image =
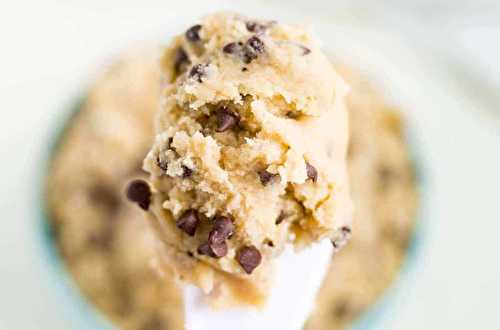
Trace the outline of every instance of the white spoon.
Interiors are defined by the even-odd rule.
[[[244,309],[214,310],[204,302],[202,290],[187,284],[184,289],[185,315],[185,330],[253,330],[276,329],[297,330],[302,329],[305,322],[315,304],[315,299],[331,259],[333,248],[329,240],[325,240],[295,254],[291,247],[285,250],[282,256],[278,257],[276,279],[269,299],[263,309],[258,310],[250,308]]]

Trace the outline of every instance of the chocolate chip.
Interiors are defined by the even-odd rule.
[[[208,245],[211,252],[215,258],[219,258],[223,257],[227,255],[228,249],[226,241],[226,239],[223,234],[217,231],[211,231],[208,238]]]
[[[212,231],[217,233],[221,238],[228,239],[233,235],[234,231],[234,225],[230,218],[223,216],[217,216],[215,219]]]
[[[194,42],[201,40],[199,33],[202,27],[201,25],[197,24],[188,29],[185,34],[187,40]]]
[[[256,22],[250,21],[248,22],[246,22],[246,27],[249,32],[260,33],[266,30],[267,28],[267,26]]]
[[[175,55],[174,64],[174,70],[177,75],[178,75],[185,71],[187,66],[190,62],[190,61],[187,54],[183,48],[179,48],[176,53]]]
[[[216,112],[217,120],[217,125],[216,132],[223,132],[235,126],[239,122],[240,118],[238,114],[237,113],[230,110],[225,106],[221,106]]]
[[[286,117],[290,118],[291,119],[298,119],[300,117],[300,113],[293,111],[289,111],[286,113]]]
[[[208,243],[201,244],[198,248],[198,253],[200,254],[209,256],[215,258],[220,258],[226,256],[228,251],[226,240],[232,236],[234,231],[234,226],[232,222],[228,217],[222,216],[217,216],[214,222],[213,228],[209,234],[208,239]]]
[[[193,172],[193,170],[184,165],[182,165],[183,170],[182,177],[183,178],[187,178],[191,177],[191,176]]]
[[[187,254],[189,257],[194,257],[194,254],[190,251],[188,251]]]
[[[214,258],[216,257],[213,253],[208,244],[209,243],[204,243],[200,245],[197,250],[197,253],[201,255],[206,255]]]
[[[240,52],[241,51],[241,47],[240,43],[232,42],[230,43],[229,43],[223,47],[223,52],[227,54],[236,54]]]
[[[168,140],[168,148],[176,153],[177,153],[175,147],[173,145],[173,137],[170,137]]]
[[[261,262],[262,258],[261,254],[257,248],[253,246],[247,246],[249,247],[244,247],[238,251],[237,256],[236,254],[236,259],[241,266],[247,274],[251,274],[256,267],[258,267]]]
[[[302,50],[302,55],[307,55],[311,53],[311,50],[309,48],[302,45],[300,45],[300,46]]]
[[[275,246],[273,241],[268,239],[266,242],[266,244],[270,247],[274,247]]]
[[[248,68],[244,67],[240,70],[243,72],[249,71],[248,70]]]
[[[336,304],[333,309],[333,313],[336,318],[343,318],[347,315],[349,314],[349,304],[348,300],[344,299],[340,299]]]
[[[176,224],[177,227],[182,230],[188,235],[193,237],[195,233],[199,222],[198,212],[194,209],[190,209],[186,211],[177,219]]]
[[[277,218],[275,222],[276,225],[278,225],[284,221],[289,215],[286,212],[282,211],[281,211]]]
[[[259,176],[261,182],[264,186],[268,184],[274,177],[278,176],[278,174],[271,173],[266,170],[261,170],[257,172]]]
[[[127,198],[131,201],[137,203],[142,209],[148,211],[151,200],[151,191],[148,183],[143,180],[138,179],[130,182],[127,189],[126,194]]]
[[[97,183],[90,187],[89,192],[89,196],[93,204],[101,207],[105,210],[110,214],[114,214],[120,206],[120,199],[115,192],[110,186],[105,185],[101,183]]]
[[[205,69],[206,65],[202,64],[195,64],[191,69],[188,76],[196,80],[201,83],[203,78],[206,76],[206,72]]]
[[[378,170],[378,179],[379,177],[378,184],[380,190],[385,190],[390,187],[393,183],[397,182],[397,181],[399,177],[398,173],[393,169],[388,166],[381,166]]]
[[[258,53],[262,53],[264,50],[264,44],[261,39],[256,36],[254,36],[247,40],[246,45]]]
[[[314,167],[308,163],[306,163],[306,167],[307,177],[313,181],[314,182],[316,182],[317,181],[318,173],[315,167]]]
[[[156,165],[161,169],[166,172],[168,168],[168,164],[166,160],[162,159],[158,156],[157,155],[156,161]]]
[[[342,231],[344,235],[350,235],[352,231],[351,232],[351,228],[347,226],[343,226],[342,228],[341,226],[341,231]]]
[[[261,39],[256,36],[254,36],[247,40],[247,41],[244,46],[244,58],[243,58],[245,63],[249,63],[257,58],[260,54],[264,52],[265,47],[264,44]]]

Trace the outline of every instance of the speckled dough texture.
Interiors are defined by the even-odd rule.
[[[179,275],[199,286],[222,304],[261,304],[270,290],[273,261],[289,243],[301,248],[321,239],[331,239],[338,250],[350,235],[352,205],[349,195],[346,165],[348,126],[344,100],[348,88],[319,48],[318,43],[304,29],[275,22],[259,21],[228,13],[220,13],[205,18],[172,41],[162,59],[161,108],[156,117],[156,140],[144,163],[144,169],[151,174],[152,197],[149,209],[154,227],[165,245],[164,264],[170,264]]]

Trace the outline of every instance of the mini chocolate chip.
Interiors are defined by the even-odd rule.
[[[249,32],[259,33],[265,31],[267,28],[267,26],[256,22],[250,21],[248,22],[246,22],[246,27]]]
[[[314,182],[316,182],[317,181],[318,173],[315,167],[314,167],[308,163],[306,163],[306,167],[307,177],[313,181]]]
[[[225,239],[231,238],[234,232],[234,225],[230,218],[223,216],[217,216],[215,219],[212,231],[216,231],[219,236]]]
[[[254,36],[247,40],[246,45],[258,53],[262,53],[264,50],[264,44],[261,39],[256,36]]]
[[[268,184],[272,179],[278,175],[278,174],[271,173],[266,170],[260,170],[257,172],[259,176],[261,182],[264,186]]]
[[[191,69],[189,73],[189,77],[193,78],[199,82],[201,83],[202,82],[202,78],[206,76],[205,67],[207,66],[203,64],[195,64]]]
[[[149,185],[145,180],[137,179],[130,182],[127,189],[126,194],[127,198],[131,201],[137,203],[142,209],[148,211],[151,200],[151,191]]]
[[[244,67],[240,70],[243,72],[249,71],[248,70],[248,68]]]
[[[190,61],[187,54],[183,48],[179,48],[176,53],[175,55],[174,66],[174,70],[177,75],[178,75],[185,71],[186,67],[190,62]]]
[[[244,61],[245,63],[249,63],[253,60],[257,58],[259,54],[263,53],[265,48],[264,44],[261,39],[256,36],[254,36],[247,40],[245,44],[244,49]]]
[[[208,245],[210,249],[211,252],[215,258],[219,258],[223,257],[227,255],[228,249],[226,241],[226,239],[222,234],[217,231],[213,231],[209,233],[208,241]]]
[[[214,258],[216,257],[211,250],[208,244],[209,243],[204,243],[200,245],[197,250],[197,253],[201,255],[206,255]]]
[[[194,257],[194,254],[190,251],[188,251],[187,254],[189,257]]]
[[[266,244],[270,247],[274,247],[274,242],[271,240],[267,240]]]
[[[261,254],[257,248],[253,246],[247,246],[249,247],[244,247],[238,251],[237,256],[236,254],[236,259],[241,266],[247,274],[251,274],[256,267],[258,267],[261,262],[262,258]]]
[[[341,231],[342,231],[344,235],[348,235],[352,233],[350,232],[352,232],[350,227],[346,226],[342,226],[344,227],[341,227]]]
[[[381,166],[378,170],[378,185],[381,190],[385,190],[390,187],[393,183],[397,182],[399,176],[397,172],[393,169],[388,166]]]
[[[334,307],[333,310],[333,314],[334,314],[336,318],[343,318],[347,315],[349,314],[349,304],[347,300],[345,299],[340,299]]]
[[[289,111],[285,114],[286,116],[287,117],[291,119],[298,119],[300,117],[300,113],[295,111]]]
[[[196,251],[197,253],[205,256],[209,256],[211,257],[212,252],[210,250],[210,246],[209,248],[208,243],[202,243],[198,248]]]
[[[157,156],[156,161],[156,165],[161,169],[166,172],[168,168],[168,164],[166,160],[161,160],[159,156]]]
[[[194,42],[201,40],[199,33],[202,27],[201,25],[197,24],[188,29],[185,34],[187,40]]]
[[[236,54],[240,52],[241,50],[241,46],[240,44],[235,42],[230,42],[232,43],[229,43],[223,47],[223,52],[229,54]]]
[[[284,221],[289,215],[286,212],[282,211],[281,211],[277,218],[275,222],[276,225],[278,225]]]
[[[92,201],[92,203],[103,208],[105,210],[110,214],[115,214],[120,206],[120,199],[119,197],[112,188],[113,187],[100,183],[96,183],[90,187],[89,192],[89,196]]]
[[[170,137],[168,140],[168,148],[176,153],[177,153],[175,147],[173,145],[173,137]]]
[[[188,235],[193,237],[195,233],[199,222],[198,212],[194,209],[190,209],[186,211],[177,219],[176,224],[177,227],[182,230]]]
[[[216,132],[223,132],[235,126],[239,122],[240,118],[238,114],[237,113],[230,110],[225,106],[221,106],[216,112],[217,120],[217,125]]]
[[[302,50],[302,55],[307,55],[311,53],[311,50],[309,48],[302,45],[300,45],[300,46]]]
[[[182,165],[183,170],[182,177],[183,179],[187,178],[191,177],[191,176],[193,172],[193,170],[184,165]]]

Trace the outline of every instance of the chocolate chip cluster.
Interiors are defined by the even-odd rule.
[[[208,256],[214,258],[221,258],[226,256],[228,252],[227,240],[231,239],[234,233],[234,225],[230,217],[218,215],[212,222],[212,228],[209,234],[206,242],[201,244],[197,250],[198,254]],[[132,202],[138,204],[141,209],[148,211],[151,200],[151,192],[148,182],[138,179],[130,182],[127,188],[126,193],[127,198]],[[246,273],[250,274],[258,267],[261,262],[262,258],[260,251],[254,246],[244,246],[236,253],[236,259]],[[196,233],[200,220],[199,212],[193,209],[187,209],[176,221],[176,226],[186,234],[193,237]]]
[[[230,217],[219,215],[212,220],[212,228],[208,235],[207,241],[198,246],[197,254],[215,258],[221,258],[226,256],[228,252],[228,246],[227,241],[232,238],[234,231],[234,224]],[[260,251],[255,246],[247,246],[240,248],[235,258],[246,273],[251,274],[255,268],[259,266],[262,258]],[[194,236],[200,221],[200,216],[197,211],[193,209],[189,209],[182,214],[176,221],[176,226],[189,236]]]
[[[277,22],[273,21],[265,22],[245,21],[246,30],[254,34],[246,40],[235,41],[227,44],[222,48],[222,52],[228,55],[236,56],[241,59],[243,63],[248,64],[255,60],[261,55],[265,53],[266,48],[262,36]],[[191,61],[186,52],[182,47],[177,50],[174,61],[174,71],[177,76],[185,72],[191,63]],[[204,27],[200,24],[196,24],[189,28],[184,35],[185,39],[191,44],[199,48],[202,37],[200,33]],[[192,66],[187,76],[202,84],[203,79],[206,75],[206,71],[207,63],[200,63]],[[298,44],[297,46],[302,50],[302,55],[306,55],[312,53],[308,47]],[[242,71],[248,71],[248,67],[243,67]]]
[[[224,53],[232,55],[237,56],[242,59],[245,64],[248,64],[259,57],[259,55],[265,53],[265,46],[263,41],[257,36],[252,36],[245,42],[232,42],[225,45],[222,50]]]

